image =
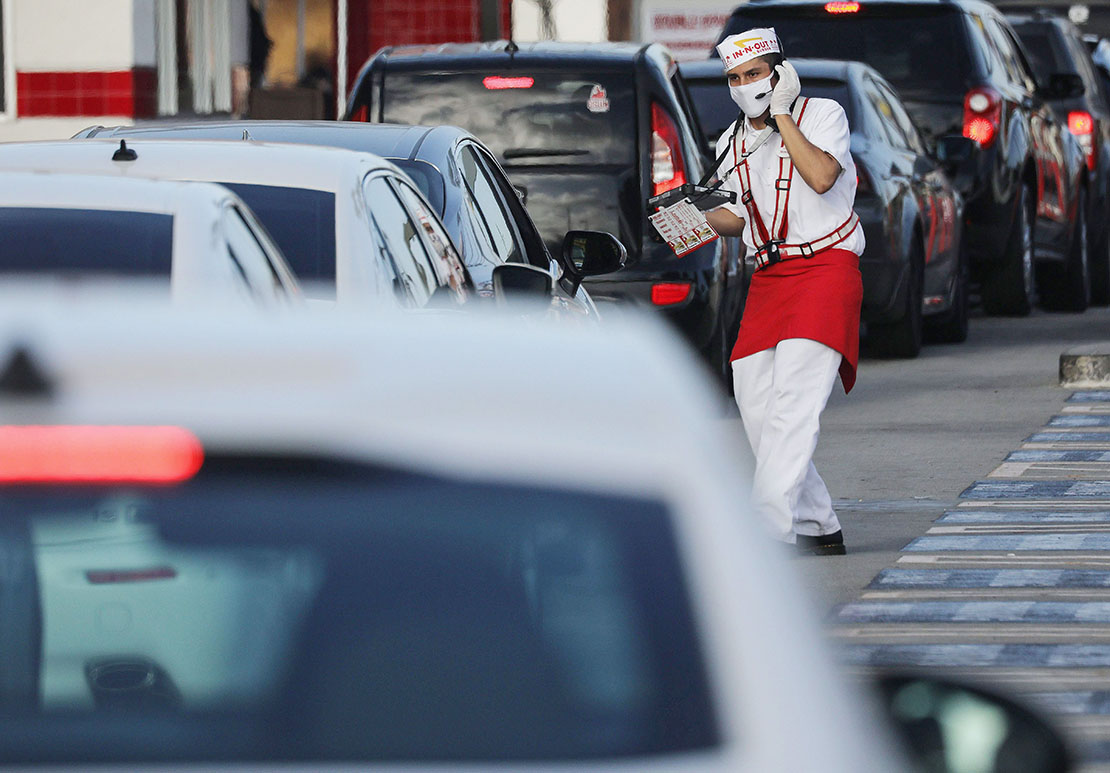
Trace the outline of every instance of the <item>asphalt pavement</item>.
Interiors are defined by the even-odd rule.
[[[1110,391],[1079,391],[1058,386],[1059,354],[1078,345],[1110,340],[1110,309],[1093,309],[1082,315],[1036,313],[1025,319],[975,318],[966,344],[927,347],[918,359],[909,361],[862,359],[856,388],[847,396],[837,387],[822,420],[822,435],[815,461],[832,494],[844,528],[849,555],[795,559],[850,667],[864,669],[888,666],[940,669],[1000,687],[1053,715],[1087,763],[1083,770],[1110,770]]]

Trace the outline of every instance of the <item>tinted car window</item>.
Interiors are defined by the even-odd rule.
[[[243,272],[252,290],[265,296],[272,296],[274,291],[280,289],[280,283],[263,249],[236,208],[230,207],[225,210],[224,219],[229,251],[232,257]]]
[[[0,213],[0,271],[11,273],[67,272],[118,275],[171,276],[174,216],[166,214],[113,210],[19,207],[2,207]]]
[[[523,258],[514,228],[505,211],[503,202],[472,148],[465,146],[460,151],[459,159],[465,184],[477,205],[478,213],[497,256],[500,262],[521,262]]]
[[[302,281],[323,280],[334,280],[336,257],[335,234],[335,196],[330,192],[298,188],[223,182],[225,186],[240,196],[254,212],[278,245],[295,275]]]
[[[906,143],[909,149],[917,153],[925,153],[924,144],[916,127],[912,120],[905,110],[897,95],[884,83],[876,81],[876,86],[879,92],[885,99],[891,110],[893,119]]]
[[[636,160],[636,117],[631,75],[600,71],[580,74],[564,72],[516,71],[505,74],[485,72],[461,73],[387,71],[382,99],[383,122],[423,125],[460,125],[476,135],[501,159],[515,164],[550,164],[588,166],[599,164],[632,165]]]
[[[508,215],[522,244],[523,252],[521,260],[546,269],[550,266],[550,257],[539,234],[536,230],[531,218],[521,202],[520,193],[509,181],[500,167],[488,154],[476,146],[471,147],[490,181],[497,189],[506,205]]]
[[[1025,88],[1027,84],[1024,73],[1017,50],[1010,38],[994,18],[988,17],[985,21],[985,28],[997,51],[1000,56],[1009,80],[1018,87]]]
[[[1055,32],[1043,25],[1025,24],[1018,24],[1013,26],[1025,45],[1028,52],[1033,59],[1039,71],[1046,75],[1058,72],[1076,72],[1070,57]]]
[[[425,306],[439,285],[439,281],[423,243],[419,226],[411,218],[384,177],[375,177],[366,181],[366,200],[373,203],[371,216],[386,244],[398,281],[393,288],[402,304],[419,308]]]
[[[893,109],[887,96],[881,92],[876,82],[870,78],[865,78],[863,82],[863,96],[871,105],[882,129],[890,145],[899,149],[908,150],[909,145],[901,129],[895,120]]]
[[[9,760],[206,761],[357,760],[481,761],[608,758],[708,749],[720,742],[670,512],[660,501],[430,477],[318,460],[209,458],[192,482],[147,492],[134,486],[90,492],[56,488],[0,496],[6,521],[0,538],[10,573],[23,566],[28,575],[8,584],[5,609],[41,609],[41,613],[5,619],[5,659],[36,651],[32,678],[5,685],[5,721],[0,728],[0,755]],[[95,625],[93,611],[130,610],[127,626]],[[129,696],[111,687],[134,673],[144,675]]]
[[[392,159],[393,164],[400,168],[414,181],[421,192],[440,216],[443,217],[445,206],[445,183],[441,174],[437,169],[427,162],[399,159]]]
[[[413,189],[404,181],[395,179],[394,183],[397,191],[424,230],[426,238],[425,244],[432,249],[440,284],[447,285],[462,295],[465,291],[466,276],[460,259],[449,238],[434,215],[427,211],[426,206]]]
[[[787,56],[841,59],[850,51],[852,59],[872,65],[906,97],[941,92],[963,92],[971,68],[963,26],[958,11],[948,8],[916,8],[906,4],[888,8],[870,7],[865,3],[857,13],[832,15],[819,8],[812,10],[779,12],[767,7],[750,8],[738,19],[746,27],[775,27]]]

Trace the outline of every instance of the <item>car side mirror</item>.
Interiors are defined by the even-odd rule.
[[[988,772],[1059,773],[1072,769],[1072,758],[1060,734],[1034,712],[1010,699],[980,688],[933,676],[887,673],[877,679],[883,707],[910,757],[922,770],[954,773],[971,770]]]
[[[498,303],[513,302],[523,300],[549,302],[553,288],[553,278],[550,272],[536,266],[520,263],[504,263],[493,268],[492,275],[492,282],[494,298]]]
[[[627,251],[622,243],[609,232],[573,230],[566,233],[562,246],[561,255],[563,264],[573,280],[575,293],[583,278],[611,273],[620,270],[625,264],[627,257]]]
[[[1085,92],[1085,85],[1081,76],[1075,73],[1052,73],[1049,77],[1047,83],[1040,84],[1038,90],[1042,98],[1050,100],[1065,99],[1082,96]]]

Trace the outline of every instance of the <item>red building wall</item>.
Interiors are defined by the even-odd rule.
[[[480,36],[480,0],[349,0],[348,21],[348,58],[349,64],[348,83],[353,85],[355,76],[369,57],[383,46],[477,41]],[[500,14],[500,36],[507,39],[511,32],[511,0],[499,0]]]

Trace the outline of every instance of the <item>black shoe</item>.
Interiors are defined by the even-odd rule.
[[[799,552],[806,554],[821,555],[846,555],[846,549],[843,538],[842,529],[827,535],[817,536],[797,535],[796,545]]]

